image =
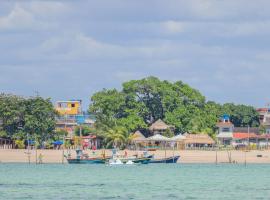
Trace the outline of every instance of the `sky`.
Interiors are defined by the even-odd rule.
[[[10,93],[26,96],[32,96],[38,94],[44,97],[51,97],[52,101],[72,99],[82,99],[85,109],[89,104],[91,95],[104,88],[121,88],[121,84],[125,81],[143,78],[149,76],[155,76],[163,80],[175,81],[180,80],[199,90],[207,99],[222,103],[231,102],[262,107],[270,102],[269,88],[270,84],[270,0],[264,0],[138,0],[62,0],[56,1],[0,0],[0,92]]]

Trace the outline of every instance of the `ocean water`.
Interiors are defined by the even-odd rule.
[[[159,200],[170,199],[239,199],[247,200],[262,199],[270,199],[270,165],[259,165],[251,164],[246,166],[242,165],[234,165],[224,164],[220,165],[208,164],[154,164],[134,166],[124,166],[112,167],[104,165],[89,165],[47,164],[41,165],[29,164],[0,164],[0,199],[104,199],[155,199]]]

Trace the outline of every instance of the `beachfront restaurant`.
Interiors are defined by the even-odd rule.
[[[184,141],[185,147],[185,149],[204,148],[210,148],[214,146],[215,142],[211,137],[206,134],[187,134],[187,133],[183,135],[186,137]]]

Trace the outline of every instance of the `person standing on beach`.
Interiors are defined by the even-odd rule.
[[[38,163],[41,164],[43,163],[42,159],[43,157],[44,156],[40,153],[38,157]]]

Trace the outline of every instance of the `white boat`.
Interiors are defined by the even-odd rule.
[[[126,165],[133,165],[135,163],[133,161],[129,160],[126,162]]]
[[[123,165],[123,162],[119,159],[110,159],[109,161],[109,165]]]

